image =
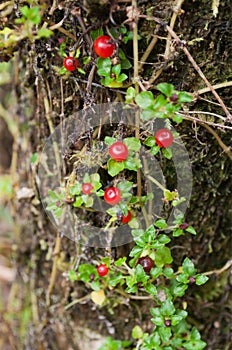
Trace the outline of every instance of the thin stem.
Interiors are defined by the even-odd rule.
[[[165,191],[166,190],[164,186],[161,184],[154,178],[150,175],[145,174],[148,179],[155,184],[162,190]]]
[[[216,89],[225,88],[232,86],[232,81],[227,81],[229,82],[225,82],[213,85],[213,87],[216,91]],[[198,95],[206,93],[211,91],[209,87],[204,88],[197,91],[197,93]]]
[[[81,302],[90,300],[91,298],[90,294],[87,295],[81,298],[77,299],[76,299],[70,303],[66,305],[64,309],[67,310],[76,304]]]
[[[173,31],[175,24],[176,20],[181,10],[181,7],[185,0],[177,0],[173,8],[173,14],[170,23],[170,27]],[[166,45],[164,56],[164,59],[168,59],[170,55],[171,39],[171,35],[172,34],[168,33]]]

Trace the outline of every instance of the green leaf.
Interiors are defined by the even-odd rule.
[[[169,236],[168,238],[168,236],[164,234],[160,234],[158,237],[158,242],[162,244],[166,244],[170,242],[171,240]]]
[[[142,251],[143,251],[143,248],[138,246],[134,246],[130,252],[129,256],[132,257],[138,257],[140,256]]]
[[[193,96],[189,94],[186,92],[179,92],[178,95],[178,102],[182,103],[191,102],[193,101]]]
[[[172,84],[166,83],[161,83],[156,86],[158,90],[166,96],[169,97],[174,93],[174,86]]]
[[[109,208],[107,211],[108,214],[114,217],[115,216],[116,217],[118,213],[119,210],[117,206],[116,206]]]
[[[104,35],[104,32],[102,28],[99,28],[95,30],[92,30],[90,33],[91,38],[93,41],[99,37]]]
[[[59,197],[57,193],[56,192],[49,189],[48,192],[49,197],[54,201],[59,200]]]
[[[128,59],[127,58],[125,54],[121,48],[119,48],[119,56],[121,65],[121,69],[126,69],[126,70],[132,67],[132,65]]]
[[[125,73],[121,73],[123,74],[120,74],[118,78],[116,78],[116,81],[119,83],[121,83],[127,79],[128,77]]]
[[[78,279],[84,282],[90,282],[90,275],[92,275],[92,274],[97,277],[97,274],[96,269],[93,265],[89,264],[80,264],[78,268],[78,273],[79,271],[78,278]]]
[[[37,152],[33,154],[30,159],[30,163],[32,164],[37,162],[38,158],[38,153]]]
[[[138,219],[135,217],[133,217],[128,223],[129,227],[133,229],[136,229],[140,227],[140,223]]]
[[[87,56],[85,56],[84,58],[83,56],[83,61],[84,65],[88,64],[91,60],[91,57]]]
[[[183,347],[188,350],[200,350],[204,349],[207,345],[206,343],[200,340],[190,340],[188,341],[183,343]]]
[[[141,115],[141,119],[145,121],[148,121],[154,118],[155,118],[156,114],[156,112],[152,106],[151,108],[149,108],[145,110],[142,111]]]
[[[173,199],[172,206],[174,207],[180,204],[181,203],[186,201],[186,198],[185,197],[181,197],[181,198],[174,200]]]
[[[158,146],[153,146],[151,149],[151,154],[154,155],[158,154],[159,150],[160,152],[160,147]]]
[[[39,24],[41,20],[41,18],[39,14],[40,8],[37,6],[30,8],[28,6],[24,6],[19,8],[20,11],[26,19],[30,21],[34,24]]]
[[[137,284],[137,280],[135,274],[134,276],[130,276],[126,277],[126,283],[129,288],[135,287],[136,288],[132,290],[138,291],[137,290],[137,286],[133,286],[136,284]],[[128,292],[126,293],[130,293],[130,292],[126,291]],[[131,294],[132,293],[133,293],[132,291]]]
[[[183,274],[178,275],[176,279],[177,281],[181,283],[188,284],[189,282],[189,275],[185,273],[181,273]]]
[[[115,266],[120,267],[121,266],[126,262],[127,258],[125,257],[121,258],[120,258],[114,262]]]
[[[57,218],[61,217],[62,213],[63,213],[63,209],[58,207],[58,208],[55,209],[54,212],[55,217]]]
[[[164,268],[163,271],[163,275],[168,278],[173,278],[174,276],[174,270],[171,268]]]
[[[188,285],[186,284],[178,284],[174,287],[173,292],[173,293],[175,296],[179,296],[180,297],[184,295],[186,290],[188,287]]]
[[[85,207],[89,208],[87,207],[92,207],[94,202],[93,198],[91,196],[87,195],[82,195],[83,203],[84,201]],[[74,205],[76,203],[75,201]]]
[[[119,162],[118,162],[110,158],[107,163],[108,171],[109,175],[111,175],[113,177],[120,173],[120,172],[124,170],[125,167],[124,162],[125,161]]]
[[[194,235],[198,234],[197,233],[193,227],[192,226],[188,226],[185,230],[190,233]]]
[[[149,147],[156,146],[156,142],[154,136],[150,136],[147,138],[146,139],[144,142],[144,146],[145,145]]]
[[[162,153],[164,156],[166,158],[170,160],[172,157],[172,152],[171,148],[167,147],[169,148],[162,148]]]
[[[164,322],[163,318],[161,317],[163,316],[155,316],[153,317],[152,317],[151,321],[157,326],[162,326]]]
[[[171,201],[175,199],[178,195],[179,194],[175,191],[171,191],[167,189],[166,189],[162,192],[164,193],[164,197],[167,201]]]
[[[124,282],[124,276],[120,273],[117,275],[112,275],[108,283],[109,283],[110,286],[114,287],[119,284],[123,284]]]
[[[86,74],[85,70],[79,67],[78,69],[77,67],[78,72],[84,75],[85,74]]]
[[[104,143],[109,146],[111,146],[115,141],[116,143],[116,138],[112,137],[106,136],[104,140]]]
[[[182,229],[176,228],[178,229],[174,229],[173,232],[173,237],[178,237],[182,235],[184,235],[184,231]]]
[[[142,167],[142,165],[140,159],[136,158],[133,158],[129,156],[124,162],[125,166],[125,168],[129,170],[135,171],[139,170],[137,169]]]
[[[101,76],[107,77],[110,76],[111,71],[112,61],[111,62],[110,58],[103,58],[99,57],[97,60],[98,74]],[[111,79],[112,81],[114,80],[112,79]]]
[[[104,196],[104,192],[101,188],[100,190],[96,192],[96,194],[99,198],[100,197]]]
[[[171,328],[163,326],[161,327],[159,327],[158,332],[161,338],[164,343],[168,343],[172,335]]]
[[[59,70],[58,73],[59,75],[63,75],[69,72],[67,70],[63,65]]]
[[[39,29],[37,34],[39,38],[45,37],[43,38],[48,38],[55,33],[52,32],[54,31],[47,29],[49,28],[43,28],[43,27]]]
[[[175,113],[172,118],[174,122],[176,122],[178,124],[182,123],[183,119],[181,115],[179,113]]]
[[[126,58],[122,60],[121,61],[121,69],[127,70],[131,68],[132,66],[131,62]]]
[[[157,279],[155,278],[159,277],[162,273],[162,268],[158,267],[155,267],[150,270],[150,274],[152,277],[153,278]]]
[[[196,277],[196,283],[197,285],[201,285],[205,284],[208,280],[209,278],[205,275],[201,274],[197,274]]]
[[[166,99],[163,95],[160,95],[156,97],[154,106],[152,107],[158,112],[162,108],[162,110],[163,110],[162,106],[163,107],[166,107],[167,103],[168,103]],[[165,112],[163,116],[161,113],[160,115],[157,113],[157,117],[163,117],[165,116]]]
[[[87,173],[86,172],[83,178],[83,183],[90,183],[91,181],[90,175]]]
[[[154,102],[154,97],[152,93],[153,92],[147,91],[142,91],[142,92],[138,94],[135,98],[135,100],[138,105],[141,109],[146,109],[153,106],[155,101]]]
[[[137,324],[132,330],[132,337],[135,339],[140,339],[143,337],[143,333],[144,334],[142,329]]]
[[[128,150],[137,152],[138,151],[140,150],[141,146],[140,140],[136,139],[138,138],[132,137],[128,137],[123,140],[123,142],[128,148]]]
[[[145,287],[145,290],[151,295],[157,295],[157,289],[152,283],[148,283]]]
[[[118,78],[121,72],[121,64],[116,64],[118,65],[114,65],[112,68],[112,74],[113,72],[116,76],[116,78]]]
[[[133,103],[136,93],[134,88],[133,87],[129,87],[127,90],[125,98],[126,103]]]
[[[111,69],[107,67],[106,68],[98,69],[97,73],[98,73],[99,76],[108,77],[111,71]],[[110,78],[110,80],[109,81],[105,79],[101,81],[105,83],[101,83],[104,85],[110,84],[109,83],[114,80]]]
[[[76,197],[76,199],[74,203],[73,204],[74,207],[80,207],[82,205],[83,201],[82,197],[80,196],[78,197]]]
[[[180,315],[174,315],[171,317],[172,325],[173,326],[174,326],[180,323],[180,321],[184,318]],[[187,312],[186,313],[187,315]]]
[[[164,246],[164,247],[159,248],[156,250],[155,257],[155,262],[157,267],[163,267],[164,265],[172,263],[173,259],[171,255],[170,249],[169,248]]]
[[[46,206],[46,210],[53,211],[58,208],[56,204],[53,202],[51,203],[50,203]]]
[[[184,273],[185,273],[189,276],[190,276],[194,275],[195,271],[195,268],[193,262],[187,257],[186,257],[182,265]]]
[[[77,275],[75,271],[74,270],[70,270],[68,274],[68,279],[72,282],[77,280]]]
[[[123,60],[127,57],[126,56],[122,49],[120,47],[119,49],[119,57],[122,61]]]
[[[154,225],[159,228],[162,229],[166,228],[167,226],[167,224],[165,220],[164,219],[160,219],[156,221]]]
[[[69,193],[72,195],[79,195],[81,193],[82,189],[82,184],[78,182],[76,182],[75,185],[69,188]]]
[[[129,192],[132,188],[133,186],[133,182],[127,181],[122,181],[118,183],[117,186],[122,192]]]
[[[164,316],[170,316],[174,314],[175,312],[175,308],[173,304],[170,300],[167,300],[163,302],[160,309],[160,313]]]
[[[135,268],[134,273],[135,273],[135,277],[137,282],[141,282],[145,283],[149,278],[145,272],[143,268],[139,263]]]

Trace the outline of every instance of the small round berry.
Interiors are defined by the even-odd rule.
[[[179,228],[183,230],[184,230],[189,227],[189,224],[187,223],[183,223],[179,225]]]
[[[107,275],[107,274],[109,270],[105,264],[101,264],[97,267],[97,271],[99,276],[103,276]]]
[[[116,161],[123,161],[127,159],[128,155],[128,149],[126,145],[122,142],[119,141],[114,143],[109,147],[109,153],[110,157]]]
[[[120,202],[121,198],[121,192],[118,188],[114,187],[109,187],[111,188],[107,188],[104,193],[104,199],[108,204],[113,205],[114,205]]]
[[[191,276],[190,278],[189,276],[189,282],[190,284],[194,284],[196,281],[196,279],[195,278]]]
[[[64,64],[63,62],[65,68],[69,71],[74,71],[78,66],[78,62],[77,58],[74,58],[70,56],[68,58],[67,56],[64,60]]]
[[[95,278],[95,275],[93,274],[90,275],[90,279],[92,282]]]
[[[158,146],[165,148],[166,148],[172,145],[174,139],[171,131],[167,129],[163,128],[165,129],[160,129],[155,135],[155,139]]]
[[[132,216],[130,211],[128,211],[128,213],[125,217],[123,214],[122,219],[122,221],[121,219],[122,224],[126,224],[127,223],[131,220]]]
[[[93,186],[89,183],[83,183],[82,186],[82,192],[85,194],[89,195],[91,192],[93,188]]]
[[[142,257],[138,259],[138,264],[140,264],[143,268],[145,272],[150,272],[150,271],[154,266],[154,261],[148,256],[144,257]]]
[[[170,101],[175,103],[176,102],[178,101],[178,95],[174,93],[174,95],[173,93],[170,97]]]
[[[103,58],[106,58],[111,57],[116,48],[116,46],[115,44],[109,36],[105,35],[98,37],[94,42],[93,48],[94,48],[95,53],[99,56]]]
[[[171,325],[171,320],[168,319],[164,321],[164,323],[166,327],[170,327]]]

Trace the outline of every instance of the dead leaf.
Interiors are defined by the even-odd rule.
[[[91,294],[91,298],[94,303],[100,306],[103,305],[104,302],[106,297],[105,296],[104,290],[100,289],[102,290],[97,291],[93,291]]]

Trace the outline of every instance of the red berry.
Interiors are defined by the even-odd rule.
[[[114,187],[109,187],[111,188],[107,188],[104,193],[104,200],[109,204],[114,205],[118,203],[121,199],[121,192],[118,188]]]
[[[99,56],[103,58],[106,58],[111,56],[116,48],[116,46],[115,44],[109,36],[104,35],[99,37],[94,41],[94,45],[93,45],[95,53]]]
[[[144,257],[142,257],[138,259],[138,264],[140,264],[143,268],[145,272],[150,272],[150,271],[154,266],[154,261],[148,256]]]
[[[82,192],[85,194],[90,194],[93,188],[93,186],[89,183],[83,183],[82,186]]]
[[[128,223],[131,219],[132,216],[130,211],[129,210],[127,216],[125,216],[123,215],[121,222],[124,224]]]
[[[67,56],[64,60],[64,64],[63,62],[65,68],[69,71],[74,71],[78,66],[78,62],[77,58],[74,58],[70,56],[68,58]]]
[[[167,129],[161,129],[155,134],[155,138],[157,145],[159,145],[161,147],[166,148],[172,145],[174,139],[171,131]]]
[[[116,161],[123,161],[127,159],[128,155],[128,149],[126,145],[122,142],[119,141],[114,143],[109,147],[109,153],[110,157]]]
[[[107,275],[107,274],[109,270],[105,264],[101,264],[97,267],[97,271],[99,276],[103,276]]]

